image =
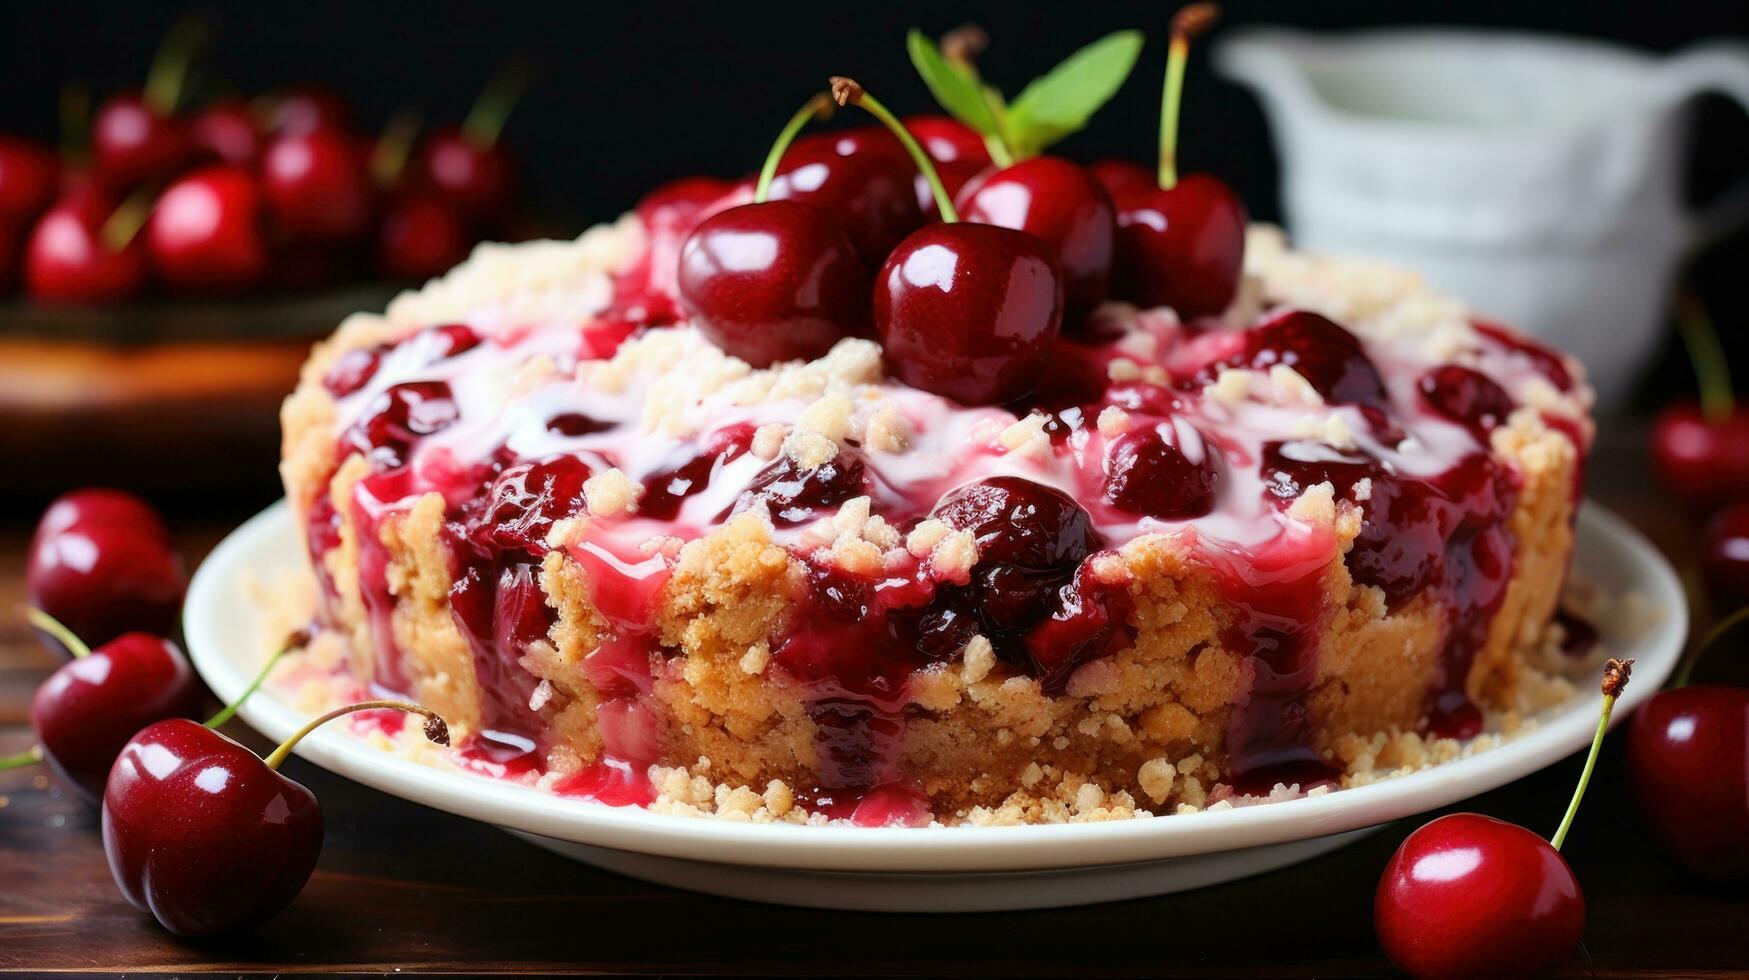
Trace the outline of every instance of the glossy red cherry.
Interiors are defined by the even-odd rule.
[[[1118,236],[1118,295],[1144,307],[1168,306],[1185,318],[1216,315],[1224,311],[1236,295],[1243,263],[1246,211],[1235,194],[1216,178],[1193,173],[1178,180],[1173,187],[1132,190],[1121,193],[1116,201]]]
[[[505,147],[498,142],[484,143],[470,138],[460,129],[450,128],[434,131],[425,141],[419,153],[419,171],[429,189],[451,201],[463,214],[480,219],[498,217],[510,205],[514,187],[514,163]]]
[[[1087,169],[1094,179],[1104,187],[1114,200],[1121,194],[1134,190],[1148,190],[1157,187],[1157,176],[1154,171],[1134,161],[1120,158],[1108,158],[1089,165]]]
[[[874,322],[890,371],[905,383],[970,405],[1011,402],[1033,392],[1048,364],[1060,333],[1064,306],[1062,279],[1049,245],[1024,232],[988,225],[958,223],[930,225],[916,232],[895,247],[875,279]]]
[[[729,353],[761,368],[776,361],[817,358],[843,337],[866,332],[869,289],[866,269],[846,234],[821,209],[795,201],[773,200],[729,209],[709,217],[691,233],[681,252],[678,279],[681,304],[706,336]]]
[[[1221,180],[1205,175],[1179,176],[1177,157],[1177,117],[1189,40],[1212,24],[1217,12],[1213,4],[1199,3],[1182,8],[1173,20],[1162,114],[1160,163],[1156,182],[1115,194],[1118,230],[1117,295],[1144,307],[1170,306],[1184,319],[1220,314],[1233,302],[1242,272],[1247,213],[1237,197]]]
[[[110,187],[129,187],[144,181],[166,177],[188,160],[192,147],[186,123],[149,105],[141,93],[123,93],[105,101],[98,109],[92,121],[90,137],[93,160],[99,175]]]
[[[463,219],[446,200],[431,194],[414,193],[403,196],[389,205],[378,228],[377,252],[380,266],[386,276],[398,279],[428,279],[442,274],[465,258],[471,242]]]
[[[1711,417],[1693,402],[1671,405],[1656,415],[1651,434],[1651,454],[1658,477],[1668,489],[1690,503],[1707,506],[1745,495],[1749,486],[1749,406],[1738,406],[1721,416]]]
[[[939,164],[967,163],[982,167],[991,164],[991,158],[983,137],[964,123],[944,115],[924,114],[904,117],[902,122],[933,160]]]
[[[172,184],[159,200],[146,227],[147,248],[155,271],[167,283],[175,287],[200,290],[238,290],[258,282],[266,269],[267,249],[260,225],[262,205],[260,188],[254,176],[241,168],[218,165],[194,171]]]
[[[1710,684],[1692,684],[1658,693],[1636,712],[1629,729],[1629,767],[1638,804],[1657,841],[1686,869],[1701,878],[1749,879],[1749,689]]]
[[[44,514],[30,544],[26,581],[30,604],[53,617],[86,642],[102,644],[126,632],[144,631],[167,636],[176,625],[186,581],[181,560],[172,547],[167,529],[149,504],[123,491],[92,487],[59,497]]]
[[[1389,860],[1375,895],[1374,922],[1381,946],[1396,967],[1416,978],[1533,977],[1548,975],[1571,955],[1584,934],[1585,902],[1577,880],[1559,850],[1574,819],[1594,768],[1615,702],[1627,684],[1633,661],[1609,660],[1603,671],[1601,716],[1575,793],[1551,842],[1521,827],[1475,813],[1442,816],[1410,834]]]
[[[336,93],[320,87],[305,85],[284,90],[266,98],[266,131],[276,136],[298,136],[321,130],[344,132],[351,130],[350,113],[344,102]]]
[[[278,228],[293,238],[328,242],[349,240],[361,236],[371,220],[372,190],[364,158],[350,138],[332,131],[317,130],[306,134],[276,138],[266,147],[261,164],[261,190],[268,212]]]
[[[194,116],[190,124],[190,136],[195,147],[220,162],[238,166],[252,166],[259,160],[262,139],[254,114],[246,103],[235,100],[226,100],[209,105]]]
[[[1417,387],[1426,406],[1438,414],[1469,429],[1480,440],[1486,440],[1488,432],[1504,423],[1515,407],[1513,400],[1497,383],[1472,368],[1454,364],[1447,364],[1428,370],[1418,382]]]
[[[1084,316],[1109,296],[1116,233],[1113,206],[1108,194],[1084,168],[1060,157],[1038,156],[971,180],[958,194],[955,202],[962,220],[1016,229],[1034,235],[1052,248],[1064,282],[1066,318],[1070,329],[1077,327]]]
[[[846,233],[869,268],[881,262],[897,242],[923,223],[913,186],[914,166],[878,152],[841,156],[829,142],[810,140],[799,142],[785,153],[770,189],[769,199],[799,201],[821,209]]]
[[[20,223],[30,220],[50,204],[55,194],[59,170],[54,154],[47,148],[25,139],[0,135],[0,220]]]
[[[1280,313],[1245,332],[1243,354],[1230,363],[1264,372],[1276,365],[1291,367],[1329,402],[1385,408],[1389,402],[1380,373],[1355,335],[1319,314],[1294,309]]]
[[[1715,590],[1739,601],[1749,601],[1749,498],[1728,505],[1712,517],[1704,531],[1702,569],[1708,584]]]
[[[1375,922],[1381,944],[1393,964],[1413,977],[1531,977],[1547,975],[1568,958],[1583,934],[1586,901],[1567,861],[1546,840],[1522,827],[1477,814],[1461,813],[1438,818],[1409,835],[1388,863],[1375,898]]]
[[[44,759],[65,782],[86,794],[93,802],[100,799],[112,764],[131,736],[156,720],[193,715],[202,706],[202,688],[187,659],[173,642],[153,634],[137,632],[124,634],[61,666],[37,689],[31,704],[30,719]]]
[[[144,284],[146,268],[145,253],[137,235],[118,249],[104,241],[104,226],[116,209],[111,199],[87,186],[71,191],[40,218],[23,244],[21,283],[26,293],[38,301],[93,304],[120,302],[134,297]]]
[[[449,743],[443,721],[424,709],[395,702],[368,702],[329,713],[306,726],[264,760],[229,738],[187,719],[162,720],[138,732],[121,750],[110,773],[103,797],[102,835],[110,869],[123,895],[173,934],[203,936],[248,929],[274,916],[295,898],[314,868],[324,836],[320,805],[310,790],[275,771],[297,741],[318,725],[348,711],[384,707],[417,711],[430,717],[425,734],[441,744]]]

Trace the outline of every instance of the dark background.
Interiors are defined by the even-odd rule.
[[[900,112],[927,110],[930,99],[906,60],[902,37],[912,25],[936,35],[969,19],[982,23],[994,40],[982,63],[985,75],[1011,93],[1081,44],[1117,27],[1142,27],[1150,41],[1130,82],[1088,130],[1061,144],[1060,152],[1087,160],[1116,153],[1149,160],[1153,151],[1168,2],[1060,3],[693,4],[352,3],[324,1],[295,4],[170,4],[18,3],[0,30],[0,127],[51,138],[56,125],[56,92],[69,80],[85,82],[99,95],[140,84],[154,48],[168,26],[188,9],[206,11],[219,33],[204,62],[206,92],[232,89],[249,95],[299,80],[329,85],[355,105],[361,126],[375,128],[400,106],[419,107],[428,122],[458,122],[484,81],[513,53],[531,54],[540,68],[537,82],[512,117],[505,137],[517,151],[544,215],[560,230],[574,230],[625,211],[651,185],[687,173],[737,174],[755,169],[784,118],[831,73],[852,74]],[[1226,24],[1274,22],[1327,30],[1410,23],[1509,27],[1607,38],[1661,52],[1716,35],[1749,36],[1749,2],[1369,2],[1242,2],[1226,6]],[[1260,108],[1248,93],[1211,75],[1204,47],[1192,54],[1182,145],[1186,168],[1215,172],[1235,184],[1259,218],[1278,217],[1274,153]],[[1749,384],[1749,307],[1740,281],[1749,261],[1749,235],[1739,234],[1699,258],[1692,272],[1738,363],[1739,390]],[[1722,99],[1703,99],[1690,186],[1701,199],[1749,171],[1749,121]],[[1641,403],[1648,409],[1693,384],[1674,342],[1650,374]]]

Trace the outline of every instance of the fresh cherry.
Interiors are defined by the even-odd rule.
[[[30,602],[89,643],[103,644],[122,634],[139,630],[167,636],[176,625],[186,581],[182,562],[172,546],[167,528],[150,506],[138,498],[119,490],[92,488],[69,492],[52,503],[39,523],[29,549],[26,583]]]
[[[30,220],[49,205],[55,194],[59,170],[54,154],[45,147],[24,139],[10,136],[0,136],[0,221],[22,223]]]
[[[110,869],[124,897],[177,936],[203,936],[249,929],[276,915],[294,899],[313,871],[324,837],[320,805],[311,791],[275,771],[298,741],[318,725],[350,711],[391,707],[427,715],[426,735],[438,744],[448,744],[448,729],[436,714],[411,704],[373,700],[339,709],[308,723],[264,760],[225,736],[184,718],[159,721],[138,732],[119,753],[103,793],[102,835]]]
[[[1122,194],[1136,190],[1148,191],[1157,187],[1157,174],[1148,168],[1131,160],[1116,158],[1111,158],[1094,162],[1087,168],[1092,177],[1102,185],[1114,200]]]
[[[101,104],[93,118],[90,137],[94,163],[105,184],[115,187],[130,187],[142,182],[167,176],[188,160],[192,144],[185,122],[147,104],[143,95],[136,92],[117,95]]]
[[[1713,589],[1738,601],[1749,601],[1749,498],[1726,506],[1712,517],[1705,530],[1702,569],[1708,583]]]
[[[509,205],[514,187],[514,165],[507,150],[497,142],[483,143],[467,136],[462,130],[452,128],[436,130],[428,137],[420,151],[419,168],[425,184],[468,216],[479,219],[497,217]]]
[[[1711,684],[1691,684],[1658,693],[1635,713],[1629,731],[1629,768],[1640,809],[1661,846],[1687,870],[1700,877],[1720,879],[1749,879],[1749,689]]]
[[[705,335],[727,352],[759,368],[777,361],[818,358],[844,337],[867,332],[868,274],[849,238],[822,209],[798,201],[772,200],[732,208],[709,217],[692,232],[681,252],[678,283],[682,305]]]
[[[136,234],[129,230],[125,242],[117,243],[108,231],[119,226],[110,222],[117,215],[113,201],[95,187],[83,186],[70,191],[38,220],[23,247],[21,282],[26,292],[34,299],[47,302],[112,303],[130,299],[140,291],[146,276],[145,252]]]
[[[146,725],[168,718],[190,716],[200,709],[204,690],[186,658],[174,643],[156,634],[137,632],[123,634],[87,653],[69,634],[62,641],[75,645],[76,658],[60,667],[37,689],[31,704],[30,716],[42,757],[63,780],[95,801],[100,799],[111,766],[130,737]]]
[[[260,157],[262,138],[254,114],[246,103],[236,100],[224,100],[208,106],[195,115],[190,124],[190,136],[195,147],[219,162],[237,166],[253,166]]]
[[[1604,671],[1602,716],[1575,795],[1551,843],[1521,827],[1478,814],[1460,813],[1440,817],[1410,834],[1387,863],[1375,897],[1374,914],[1377,936],[1392,964],[1414,977],[1526,977],[1547,975],[1567,959],[1582,938],[1586,905],[1576,877],[1559,852],[1594,767],[1613,705],[1625,685],[1633,661],[1610,661]]]
[[[924,114],[908,116],[902,120],[905,127],[937,164],[965,163],[983,167],[991,163],[990,153],[982,136],[965,124],[945,115]],[[903,152],[894,140],[894,149]]]
[[[365,160],[352,139],[332,130],[318,130],[299,135],[277,137],[267,145],[261,160],[261,195],[277,227],[292,238],[320,242],[341,242],[361,237],[372,217],[372,190]]]
[[[913,168],[897,159],[877,152],[842,156],[828,140],[801,140],[786,153],[770,187],[769,199],[803,202],[823,210],[849,237],[865,263],[871,267],[879,263],[899,240],[923,224],[913,185]]]
[[[1749,406],[1735,406],[1713,411],[1704,410],[1698,403],[1686,402],[1669,406],[1656,415],[1651,433],[1651,453],[1657,475],[1667,488],[1687,502],[1702,506],[1711,506],[1749,493]]]
[[[159,200],[146,227],[147,246],[155,272],[172,287],[200,290],[237,290],[253,285],[266,270],[267,248],[260,224],[262,206],[260,185],[249,171],[236,167],[217,165],[194,171],[171,184]]]
[[[411,193],[400,197],[388,206],[378,227],[377,252],[380,267],[387,276],[398,279],[429,279],[446,271],[466,257],[470,241],[463,218],[448,201],[438,196],[424,193]]]
[[[321,130],[344,132],[350,130],[350,113],[344,102],[336,93],[321,87],[305,85],[287,89],[266,98],[266,132],[278,136],[298,136]]]
[[[1084,167],[1059,157],[1038,156],[973,179],[962,188],[955,201],[962,220],[1020,230],[1037,237],[1051,247],[1063,279],[1067,322],[1072,329],[1109,294],[1116,233],[1113,206],[1108,194]]]
[[[1117,261],[1117,296],[1146,307],[1169,306],[1184,318],[1218,315],[1234,300],[1242,271],[1247,215],[1236,194],[1221,181],[1208,175],[1178,176],[1176,154],[1178,109],[1189,39],[1211,25],[1217,11],[1213,4],[1199,3],[1184,7],[1173,20],[1162,116],[1160,164],[1156,186],[1133,187],[1115,196],[1118,232]]]

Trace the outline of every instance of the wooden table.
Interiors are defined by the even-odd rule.
[[[252,938],[196,945],[173,939],[124,902],[111,881],[101,849],[96,812],[29,770],[0,775],[0,970],[83,974],[372,972],[681,973],[1284,976],[1380,975],[1390,973],[1373,937],[1370,908],[1378,873],[1399,841],[1421,820],[1402,821],[1325,857],[1248,880],[1163,898],[1065,910],[928,917],[799,910],[702,896],[623,878],[556,857],[494,829],[365,789],[294,758],[285,771],[317,792],[327,813],[327,845],[313,879],[293,906]],[[1603,976],[1728,976],[1749,971],[1749,889],[1700,885],[1687,879],[1650,848],[1625,789],[1619,736],[1611,740],[1566,850],[1590,901],[1584,956],[1567,963],[1566,973]],[[1651,488],[1632,438],[1599,451],[1591,482],[1593,493],[1643,527],[1672,555],[1689,554],[1693,533]],[[27,746],[29,692],[55,663],[9,615],[0,626],[0,754]],[[1557,823],[1579,769],[1577,757],[1461,806],[1544,830]],[[26,516],[0,526],[0,610],[20,600]],[[184,524],[189,554],[201,553],[244,514]],[[260,747],[261,740],[234,723],[230,731]]]

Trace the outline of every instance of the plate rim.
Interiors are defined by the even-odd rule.
[[[739,865],[847,872],[892,871],[976,872],[1046,870],[1132,863],[1284,843],[1387,823],[1487,792],[1559,761],[1588,745],[1601,695],[1594,693],[1540,721],[1537,729],[1495,748],[1400,777],[1323,795],[1235,809],[1095,823],[1001,827],[875,828],[746,823],[658,813],[567,798],[483,776],[437,768],[383,752],[340,728],[321,729],[300,743],[295,754],[331,772],[417,803],[487,823],[564,840],[667,857]],[[304,563],[302,547],[285,548],[282,538],[296,534],[288,503],[281,499],[234,530],[203,561],[191,580],[184,612],[184,633],[193,664],[215,694],[227,702],[239,694],[267,652],[258,636],[247,668],[227,646],[224,616],[246,616],[259,605],[248,584],[268,563],[289,568]],[[1634,587],[1666,611],[1625,653],[1637,655],[1636,681],[1623,695],[1611,723],[1619,723],[1660,686],[1674,667],[1687,632],[1688,608],[1677,575],[1663,556],[1629,523],[1589,500],[1579,511],[1577,547],[1615,551],[1633,571]],[[264,688],[238,712],[255,730],[278,741],[307,720]]]

